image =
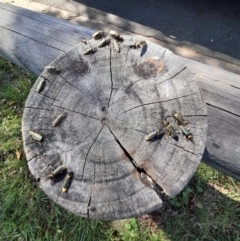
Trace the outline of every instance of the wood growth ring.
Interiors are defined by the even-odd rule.
[[[90,40],[87,45],[81,44],[57,58],[51,65],[59,69],[61,73],[42,72],[32,89],[26,102],[23,119],[23,134],[24,148],[30,171],[39,182],[40,186],[47,195],[57,203],[75,214],[91,218],[110,220],[132,217],[148,213],[162,206],[162,201],[158,191],[162,189],[165,194],[172,197],[179,193],[188,182],[194,173],[201,159],[205,146],[207,127],[207,116],[205,103],[197,86],[193,80],[194,76],[178,59],[172,52],[156,44],[149,42],[142,48],[133,49],[123,45],[132,38],[123,35],[124,41],[120,42],[120,53],[116,52],[112,42],[93,53],[86,55],[81,54],[89,47],[95,48],[100,40]],[[66,166],[67,170],[74,172],[70,187],[66,193],[61,191],[62,177],[53,182],[49,177],[50,173],[60,165]],[[145,137],[149,132],[163,127],[162,121],[166,118],[173,125],[178,134],[178,140],[170,138],[167,133],[159,135],[154,141],[146,141]],[[177,123],[173,117],[172,111],[180,112],[189,125],[194,141],[189,141],[180,134]],[[34,131],[42,135],[43,140],[39,142],[31,138],[28,131]],[[66,113],[58,125],[53,127],[52,123],[61,113]],[[39,81],[45,78],[45,84],[40,92],[36,92]],[[154,186],[142,177],[146,174],[154,180]]]

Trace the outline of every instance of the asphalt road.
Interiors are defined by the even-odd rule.
[[[150,27],[161,32],[167,37],[173,36],[174,39],[180,41],[185,41],[205,47],[214,51],[217,51],[235,58],[240,59],[240,0],[236,1],[227,0],[223,1],[212,0],[198,1],[186,0],[182,1],[176,0],[154,0],[144,1],[134,0],[110,1],[106,0],[102,1],[96,0],[77,0],[82,4],[106,12],[111,13],[125,19]]]

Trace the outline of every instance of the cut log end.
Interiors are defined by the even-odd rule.
[[[23,120],[23,131],[24,147],[30,170],[35,177],[40,179],[40,186],[50,198],[73,213],[90,218],[112,220],[138,216],[152,211],[162,206],[161,191],[172,197],[182,190],[194,173],[201,159],[205,146],[207,127],[207,117],[205,104],[198,88],[192,80],[193,76],[174,54],[158,45],[148,42],[139,48],[129,48],[123,44],[127,41],[138,42],[125,35],[124,40],[118,43],[120,51],[116,51],[113,41],[106,45],[97,48],[101,39],[87,41],[87,45],[82,43],[53,61],[50,66],[54,66],[59,71],[53,73],[47,69],[43,72],[39,78],[44,78],[45,84],[39,93],[35,91],[39,82],[37,81],[27,100]],[[174,110],[180,113],[188,124],[186,131],[192,134],[194,142],[188,141],[188,135],[181,130],[173,115]],[[61,165],[66,167],[67,173],[59,173],[57,180],[53,182],[48,176]],[[35,130],[44,138],[40,143],[29,138],[29,130]],[[168,121],[177,134],[177,138],[172,138],[163,123],[164,119]],[[73,176],[67,185],[63,186],[65,174],[73,171]],[[83,55],[87,48],[98,50]],[[156,130],[154,135],[149,135]]]

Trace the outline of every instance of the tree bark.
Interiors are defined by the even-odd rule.
[[[51,62],[57,57],[79,43],[82,38],[90,38],[93,31],[83,27],[71,24],[65,21],[46,15],[5,4],[0,4],[0,54],[7,59],[16,64],[38,75],[41,73],[45,66]],[[206,103],[208,112],[208,121],[209,127],[207,137],[206,147],[202,161],[228,175],[240,180],[240,164],[239,160],[240,152],[239,142],[240,132],[240,123],[239,118],[240,114],[239,103],[239,89],[240,77],[235,74],[199,63],[194,61],[179,57],[188,69],[194,73],[200,87]]]

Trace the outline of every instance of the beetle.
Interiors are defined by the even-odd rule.
[[[113,42],[114,43],[114,47],[117,53],[120,53],[120,49],[119,45],[115,39]]]
[[[81,42],[85,44],[87,44],[87,40],[86,39],[82,39]]]
[[[141,46],[140,42],[126,41],[124,45],[130,48],[137,48],[141,47]]]
[[[60,122],[66,115],[66,112],[63,112],[63,113],[56,117],[54,121],[52,123],[53,127],[57,126]]]
[[[135,47],[136,48],[140,48],[141,47],[140,42],[135,42],[134,48]]]
[[[140,43],[139,44],[142,46],[146,45],[147,44],[146,41],[142,40],[138,42]]]
[[[164,125],[168,133],[168,136],[169,134],[172,138],[176,138],[177,136],[177,135],[172,125],[165,119],[163,122]]]
[[[158,129],[154,131],[149,133],[145,138],[145,140],[150,141],[154,138],[158,136],[159,134],[160,136],[161,131],[160,133],[161,129]]]
[[[98,43],[97,47],[102,47],[110,42],[110,41],[109,37],[107,37],[105,38]]]
[[[45,69],[48,73],[54,74],[58,74],[61,73],[61,70],[53,66],[45,66],[44,70]]]
[[[31,131],[30,130],[29,135],[35,140],[41,142],[43,139],[43,137],[38,133]]]
[[[41,80],[40,80],[36,90],[36,92],[40,93],[45,83],[45,79],[41,78]]]
[[[50,178],[54,178],[55,177],[61,173],[63,173],[66,169],[67,168],[63,165],[62,165],[58,167],[49,175]]]
[[[95,39],[98,39],[102,37],[103,36],[103,32],[102,31],[98,31],[93,34],[92,33],[92,37]]]
[[[63,182],[62,188],[62,192],[67,192],[68,189],[71,181],[72,175],[73,177],[73,172],[68,172],[66,175],[66,176]]]
[[[183,125],[179,125],[179,127],[184,136],[189,140],[193,142],[193,136],[191,132],[184,126]]]
[[[113,30],[110,30],[109,32],[110,36],[116,39],[122,40],[122,38],[119,33]]]
[[[187,126],[188,124],[184,119],[181,114],[176,112],[172,112],[174,118],[177,120],[178,124],[178,125]]]
[[[83,50],[83,55],[86,55],[94,52],[96,50],[94,49],[90,47],[91,48],[89,48],[84,51]]]

